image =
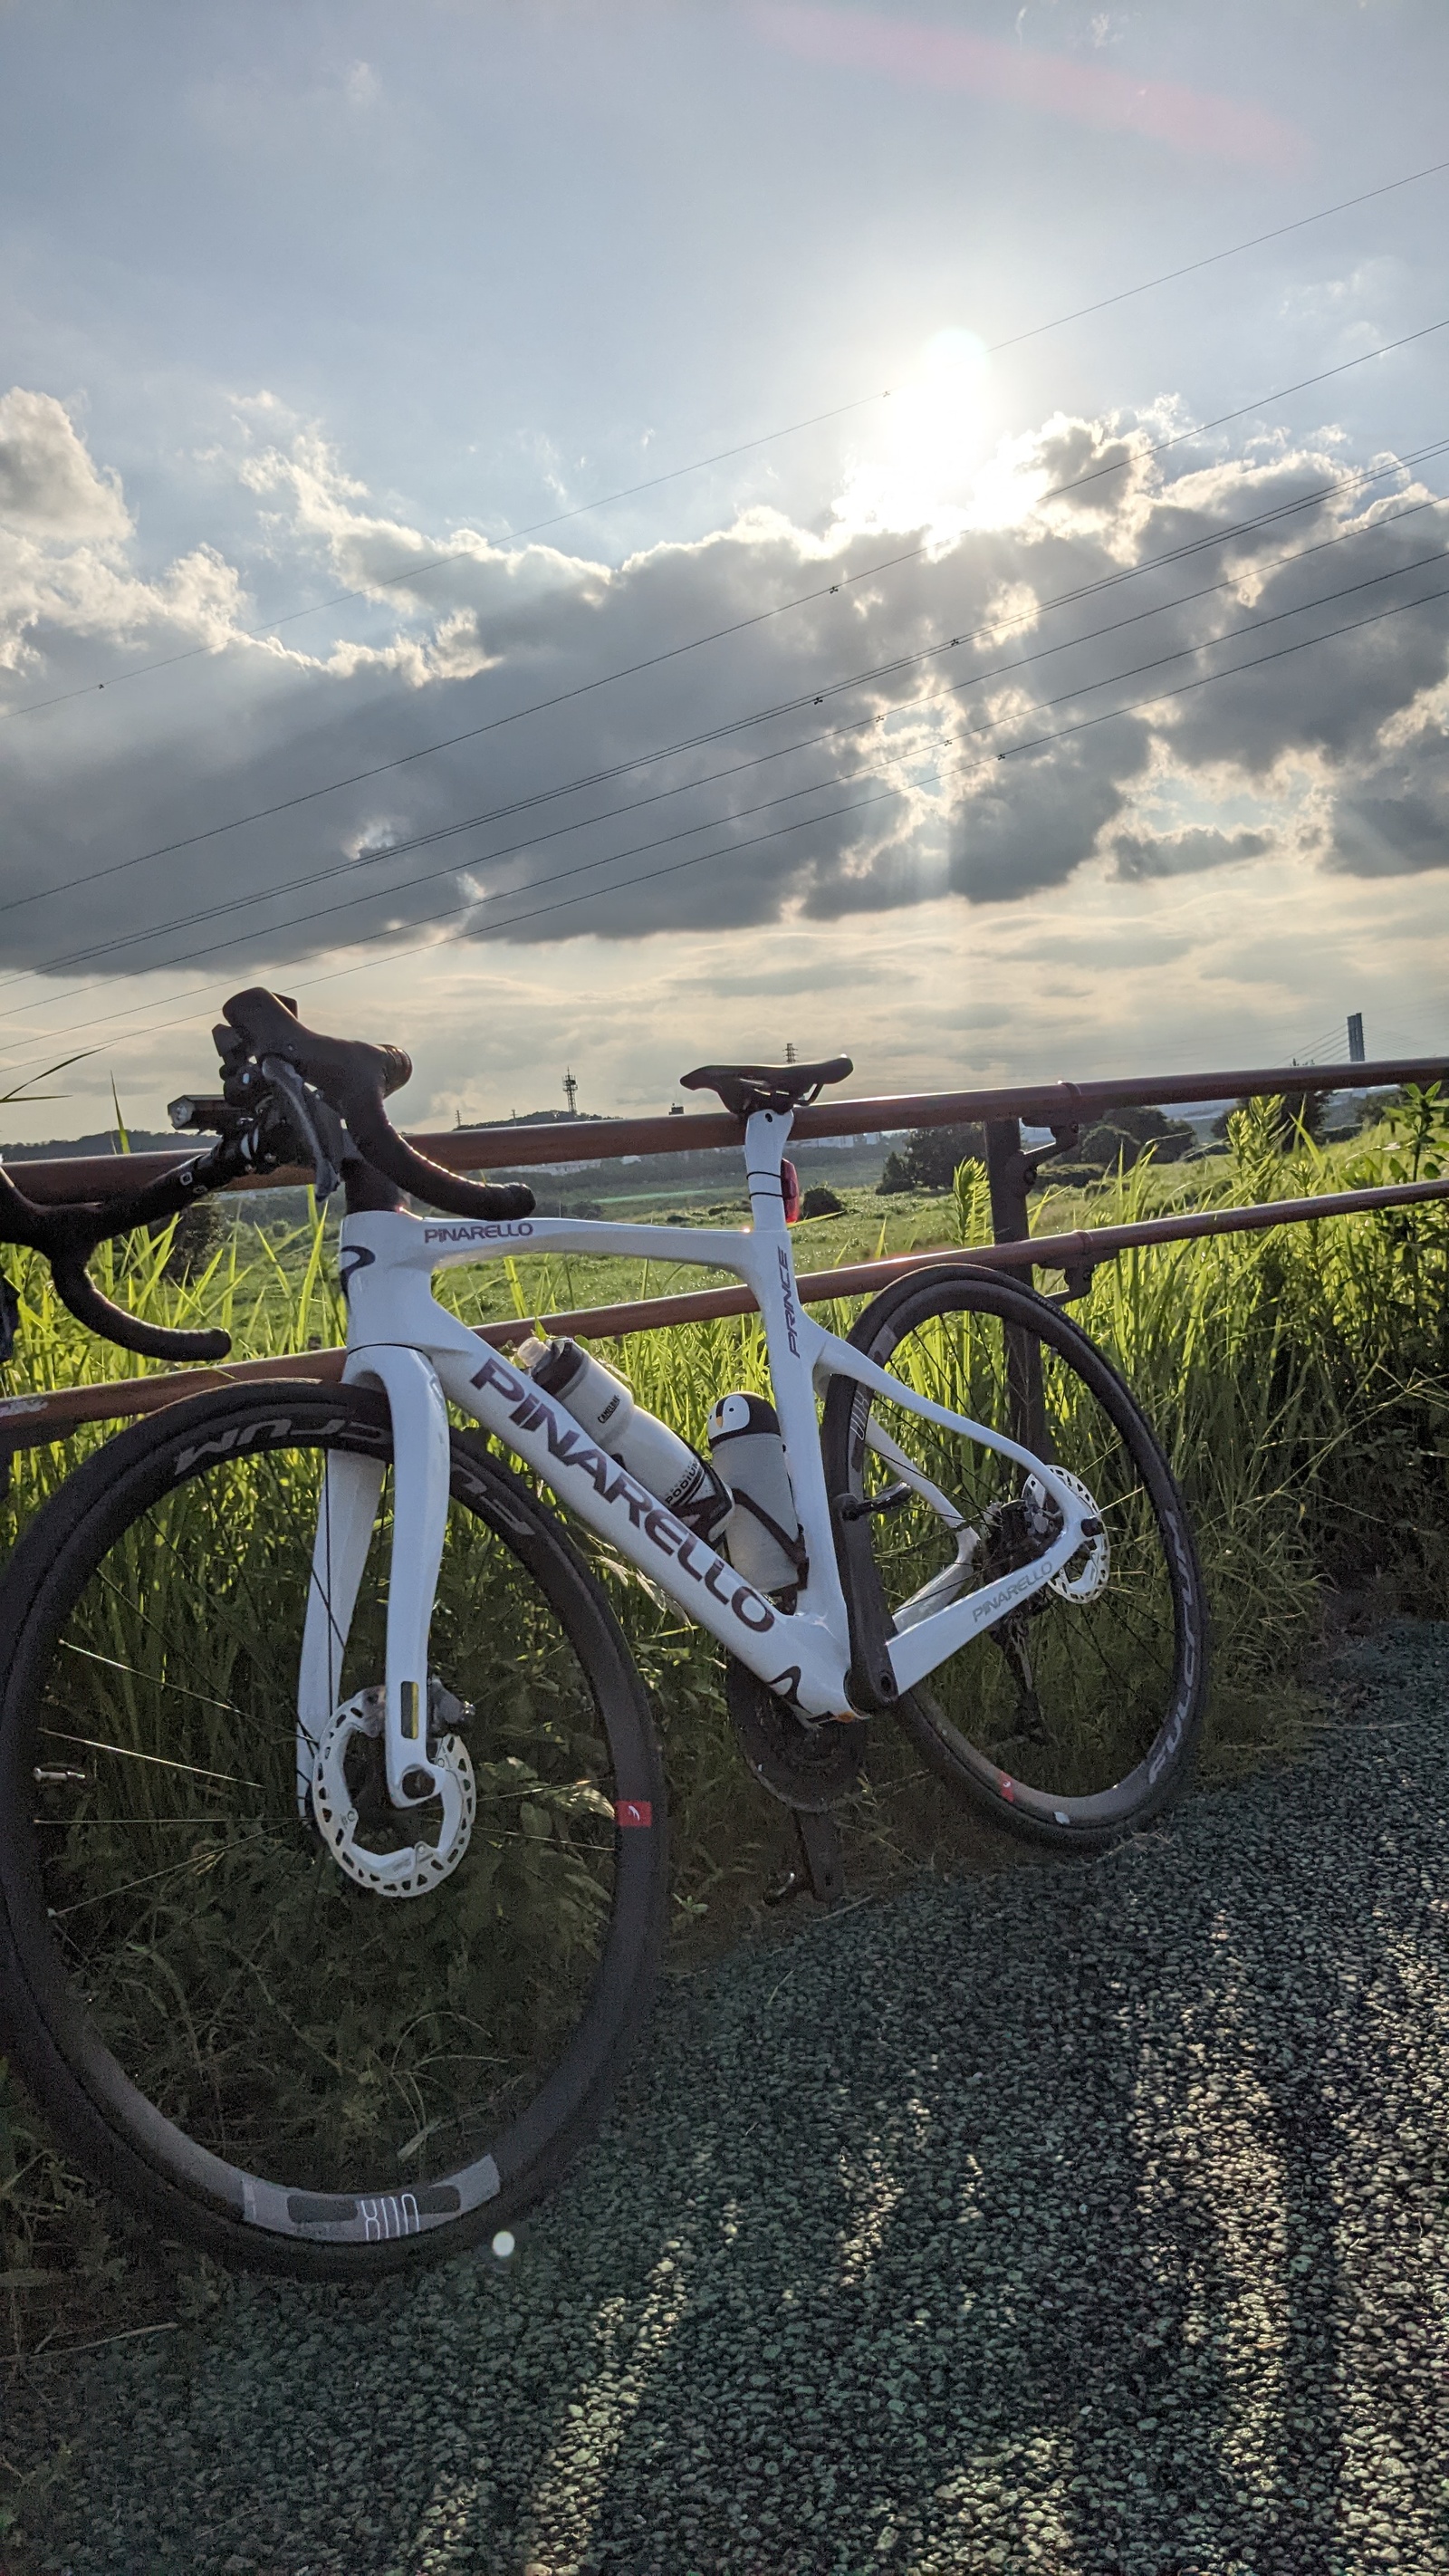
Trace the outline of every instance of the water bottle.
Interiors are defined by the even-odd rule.
[[[766,1399],[735,1391],[716,1399],[706,1423],[711,1455],[735,1503],[725,1544],[731,1564],[758,1590],[769,1595],[803,1583],[808,1568],[776,1411]]]
[[[614,1458],[683,1525],[713,1547],[733,1509],[730,1493],[722,1477],[681,1438],[637,1403],[631,1389],[620,1375],[565,1336],[530,1342],[517,1356],[517,1364],[586,1429],[608,1456]]]

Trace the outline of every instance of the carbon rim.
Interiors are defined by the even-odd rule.
[[[925,1394],[995,1429],[1021,1431],[1021,1379],[1012,1380],[1012,1347],[1038,1352],[1050,1455],[1096,1493],[1113,1552],[1109,1581],[1088,1605],[1040,1594],[1025,1612],[964,1649],[900,1702],[900,1717],[935,1767],[1015,1826],[1059,1840],[1105,1840],[1161,1806],[1185,1770],[1201,1718],[1206,1642],[1200,1580],[1182,1502],[1152,1434],[1126,1387],[1083,1333],[1043,1299],[985,1274],[958,1273],[902,1283],[859,1320],[851,1341]],[[827,1399],[824,1437],[830,1490],[872,1495],[899,1478],[868,1446],[868,1425],[881,1423],[949,1499],[981,1542],[969,1588],[1041,1550],[1024,1514],[1022,1473],[837,1379]],[[892,1615],[957,1554],[938,1517],[915,1497],[873,1523],[875,1564]]]
[[[289,1773],[295,1664],[321,1461],[331,1451],[387,1457],[386,1414],[365,1396],[296,1400],[278,1388],[245,1400],[202,1400],[90,1461],[23,1543],[33,1582],[6,1690],[4,1904],[23,1991],[46,2038],[20,2047],[42,2084],[159,2178],[217,2217],[306,2246],[364,2248],[431,2232],[516,2198],[599,2090],[652,1965],[661,1884],[662,1796],[651,1730],[618,1630],[561,1533],[476,1442],[455,1442],[452,1509],[434,1644],[449,1687],[478,1705],[469,1737],[483,1793],[474,1844],[453,1881],[411,1906],[384,1907],[344,1881],[296,1814]],[[357,1683],[380,1655],[386,1591],[375,1540],[343,1683]]]

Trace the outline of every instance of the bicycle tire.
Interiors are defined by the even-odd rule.
[[[276,1381],[190,1399],[123,1433],[83,1463],[25,1531],[0,1587],[0,2008],[14,2056],[64,2145],[85,2169],[173,2233],[228,2260],[312,2278],[366,2280],[490,2236],[544,2195],[595,2129],[649,2007],[667,1906],[665,1785],[648,1702],[609,1602],[558,1520],[477,1436],[453,1434],[448,1537],[432,1636],[447,1688],[477,1703],[468,1733],[478,1804],[471,1841],[455,1873],[426,1895],[386,1905],[344,1874],[296,1802],[296,1656],[323,1465],[337,1454],[371,1457],[384,1471],[378,1521],[340,1680],[380,1681],[391,1436],[386,1405],[375,1393]],[[384,1833],[395,1819],[375,1778],[371,1793]]]
[[[1160,1814],[1185,1785],[1200,1733],[1207,1686],[1208,1630],[1202,1578],[1185,1506],[1166,1459],[1127,1385],[1093,1342],[1062,1310],[1023,1285],[964,1263],[910,1274],[884,1291],[854,1324],[849,1344],[950,1409],[1019,1438],[1049,1462],[1081,1475],[1096,1499],[1107,1537],[1061,1570],[1084,1598],[1043,1590],[901,1695],[894,1711],[932,1771],[1020,1837],[1084,1851],[1099,1850]],[[831,1498],[879,1496],[893,1470],[871,1456],[869,1427],[886,1425],[908,1461],[932,1479],[960,1515],[978,1572],[958,1579],[962,1591],[1042,1552],[1051,1518],[1023,1470],[836,1375],[827,1391],[821,1436]],[[956,1559],[958,1540],[913,1492],[870,1520],[872,1574],[889,1632],[914,1591]],[[1035,1439],[1025,1438],[1031,1381],[1020,1363],[1034,1353],[1041,1387]]]

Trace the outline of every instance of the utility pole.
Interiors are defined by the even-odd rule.
[[[1361,1063],[1366,1061],[1366,1052],[1364,1036],[1363,1014],[1356,1012],[1348,1015],[1347,1020],[1348,1054],[1350,1063]]]
[[[567,1103],[569,1116],[573,1117],[576,1112],[577,1081],[570,1070],[566,1070],[563,1080],[563,1088]]]

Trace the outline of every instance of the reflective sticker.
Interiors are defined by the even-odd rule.
[[[1011,1776],[1004,1773],[999,1775],[999,1792],[1008,1803],[1014,1803],[1015,1789],[1015,1784]]]
[[[401,1722],[403,1735],[410,1740],[417,1740],[420,1732],[420,1685],[414,1681],[404,1681],[401,1686]]]
[[[620,1800],[615,1802],[614,1810],[616,1822],[621,1829],[638,1828],[648,1828],[652,1826],[652,1803],[648,1801]]]

